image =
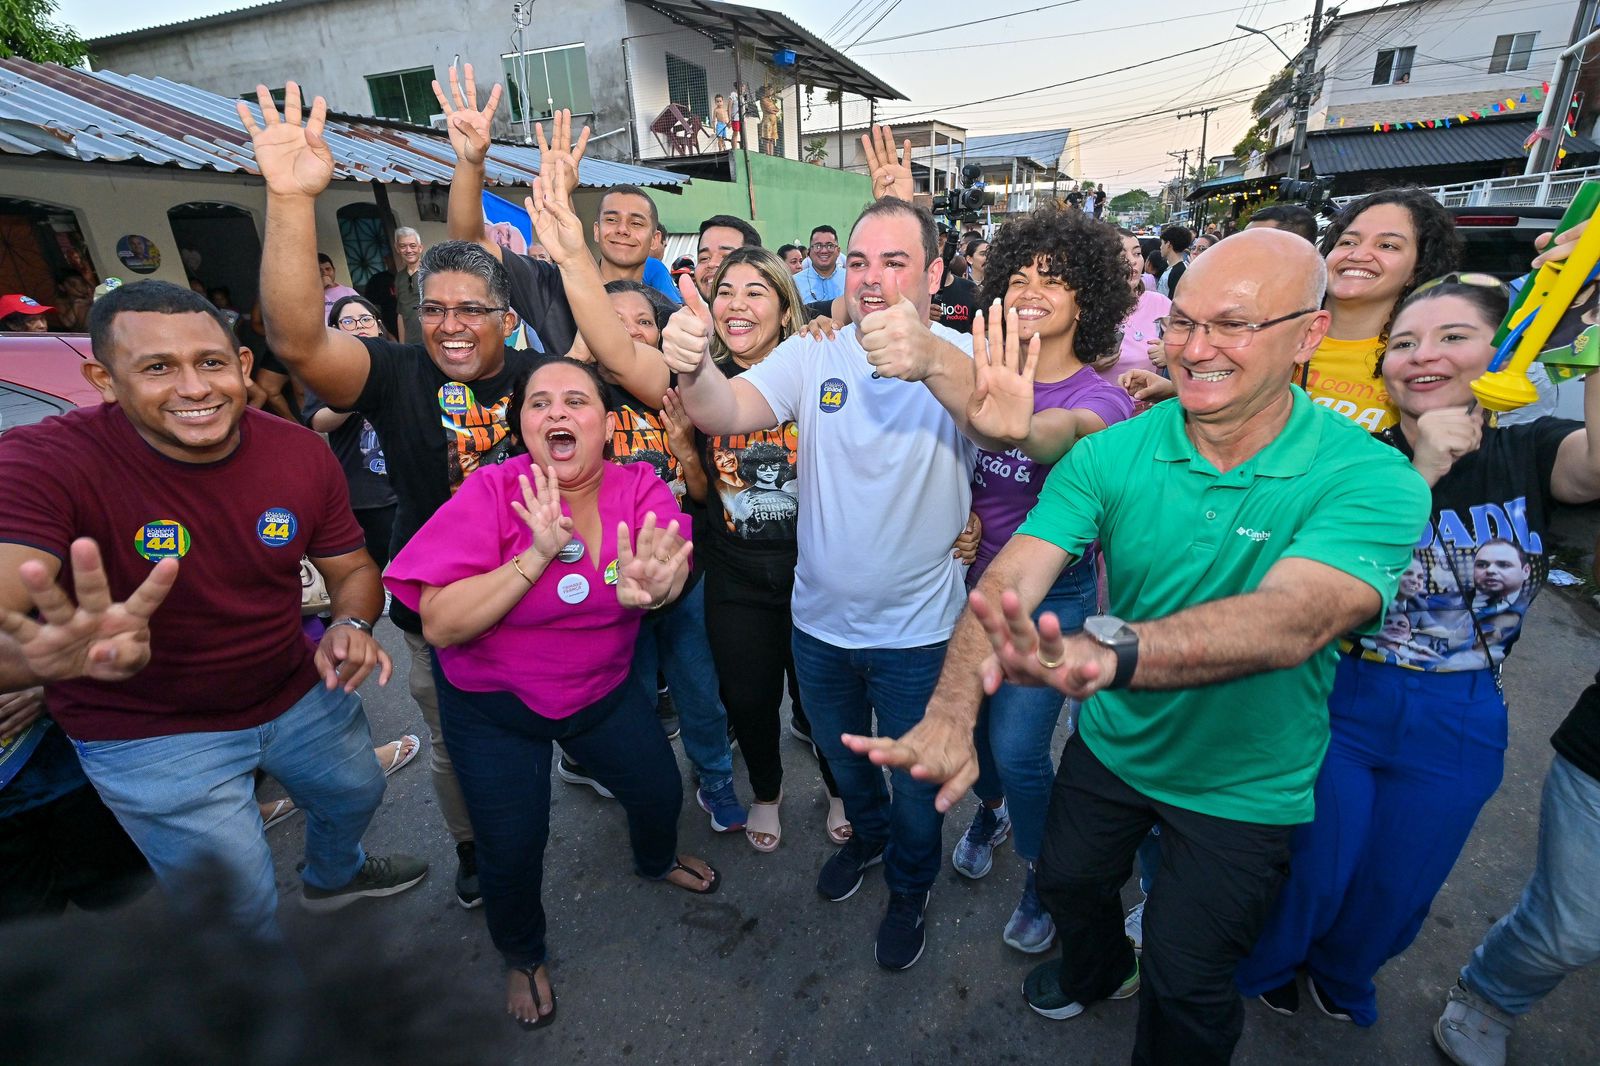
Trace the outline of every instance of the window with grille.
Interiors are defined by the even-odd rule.
[[[670,100],[684,109],[686,113],[709,119],[711,113],[707,72],[703,67],[668,53],[665,57]]]
[[[438,112],[438,104],[431,87],[435,76],[432,66],[407,70],[366,76],[374,115],[427,126],[432,115]]]
[[[1395,49],[1385,49],[1378,52],[1372,81],[1372,85],[1404,84],[1409,82],[1415,53],[1414,46]]]
[[[535,119],[549,118],[558,109],[569,109],[575,114],[591,115],[594,109],[590,88],[585,45],[579,44],[547,49],[502,55],[507,98],[510,102],[510,114],[513,121],[522,121],[525,97],[529,116]]]
[[[1537,33],[1532,32],[1498,36],[1490,60],[1489,73],[1496,74],[1527,70],[1530,64]]]

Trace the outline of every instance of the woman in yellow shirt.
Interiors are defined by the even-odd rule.
[[[1386,346],[1395,308],[1421,281],[1448,273],[1457,267],[1461,246],[1451,215],[1422,189],[1401,188],[1375,192],[1347,206],[1325,234],[1321,247],[1329,270],[1326,306],[1333,316],[1327,336],[1303,372],[1302,383],[1314,402],[1345,415],[1374,433],[1395,423],[1398,416],[1380,378],[1380,355]]]

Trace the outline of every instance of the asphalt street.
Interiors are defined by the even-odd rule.
[[[849,901],[828,904],[813,890],[815,875],[832,848],[824,833],[825,795],[806,748],[787,740],[783,842],[775,854],[757,854],[740,834],[718,836],[694,803],[687,774],[679,850],[707,858],[722,870],[721,892],[706,899],[632,876],[621,810],[592,792],[556,780],[544,892],[560,1018],[548,1029],[526,1034],[504,1020],[501,1063],[539,1063],[1126,1063],[1132,1047],[1136,1002],[1102,1003],[1074,1021],[1049,1022],[1028,1011],[1018,989],[1037,960],[1003,945],[999,933],[1020,892],[1020,865],[1006,844],[987,879],[970,882],[946,864],[930,900],[927,953],[910,971],[888,974],[873,962],[873,937],[887,897],[879,869]],[[1511,742],[1503,785],[1487,808],[1417,942],[1379,975],[1381,1021],[1368,1030],[1332,1021],[1307,1004],[1294,1018],[1282,1018],[1251,1001],[1237,1064],[1432,1064],[1446,1061],[1433,1048],[1429,1032],[1457,971],[1481,936],[1518,896],[1534,861],[1540,787],[1552,754],[1547,739],[1600,663],[1600,612],[1548,591],[1536,604],[1506,670]],[[409,851],[434,864],[426,881],[401,896],[356,905],[383,920],[387,951],[406,954],[463,993],[499,1005],[504,980],[479,912],[460,909],[453,895],[454,852],[436,809],[424,753],[394,776],[366,840],[370,852]],[[1574,974],[1519,1026],[1511,1044],[1513,1064],[1600,1063],[1600,971]],[[316,951],[318,931],[340,916],[312,918],[295,906],[304,821],[297,817],[271,831],[287,931],[301,951]],[[387,690],[369,684],[364,696],[377,741],[425,729],[406,691],[404,647],[387,620],[379,630],[398,667]],[[971,796],[945,822],[947,853],[972,816]],[[736,754],[740,795],[750,795]]]

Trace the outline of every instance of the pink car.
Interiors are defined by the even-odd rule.
[[[82,376],[81,367],[92,358],[88,335],[20,332],[0,332],[0,433],[17,426],[32,424],[79,406],[101,403],[101,397]]]

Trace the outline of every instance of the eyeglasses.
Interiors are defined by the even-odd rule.
[[[839,245],[833,242],[813,242],[810,247],[814,250],[819,251],[838,251]]]
[[[358,316],[345,316],[338,319],[337,323],[342,330],[349,331],[358,328],[369,328],[376,325],[376,318],[368,313]]]
[[[1176,348],[1187,344],[1196,328],[1203,330],[1211,346],[1220,350],[1247,348],[1256,333],[1264,329],[1317,312],[1320,308],[1309,308],[1258,323],[1227,319],[1211,322],[1198,322],[1178,314],[1156,319],[1158,335],[1167,347]]]
[[[431,323],[441,323],[448,314],[454,313],[455,317],[464,325],[473,326],[481,323],[489,315],[506,311],[506,307],[489,307],[478,305],[466,305],[455,307],[448,307],[431,303],[423,303],[418,308],[418,316],[420,321]]]
[[[1494,288],[1509,297],[1510,289],[1501,279],[1489,274],[1478,272],[1465,272],[1457,271],[1426,281],[1413,290],[1412,296],[1417,295],[1439,286],[1451,284],[1482,288]]]

